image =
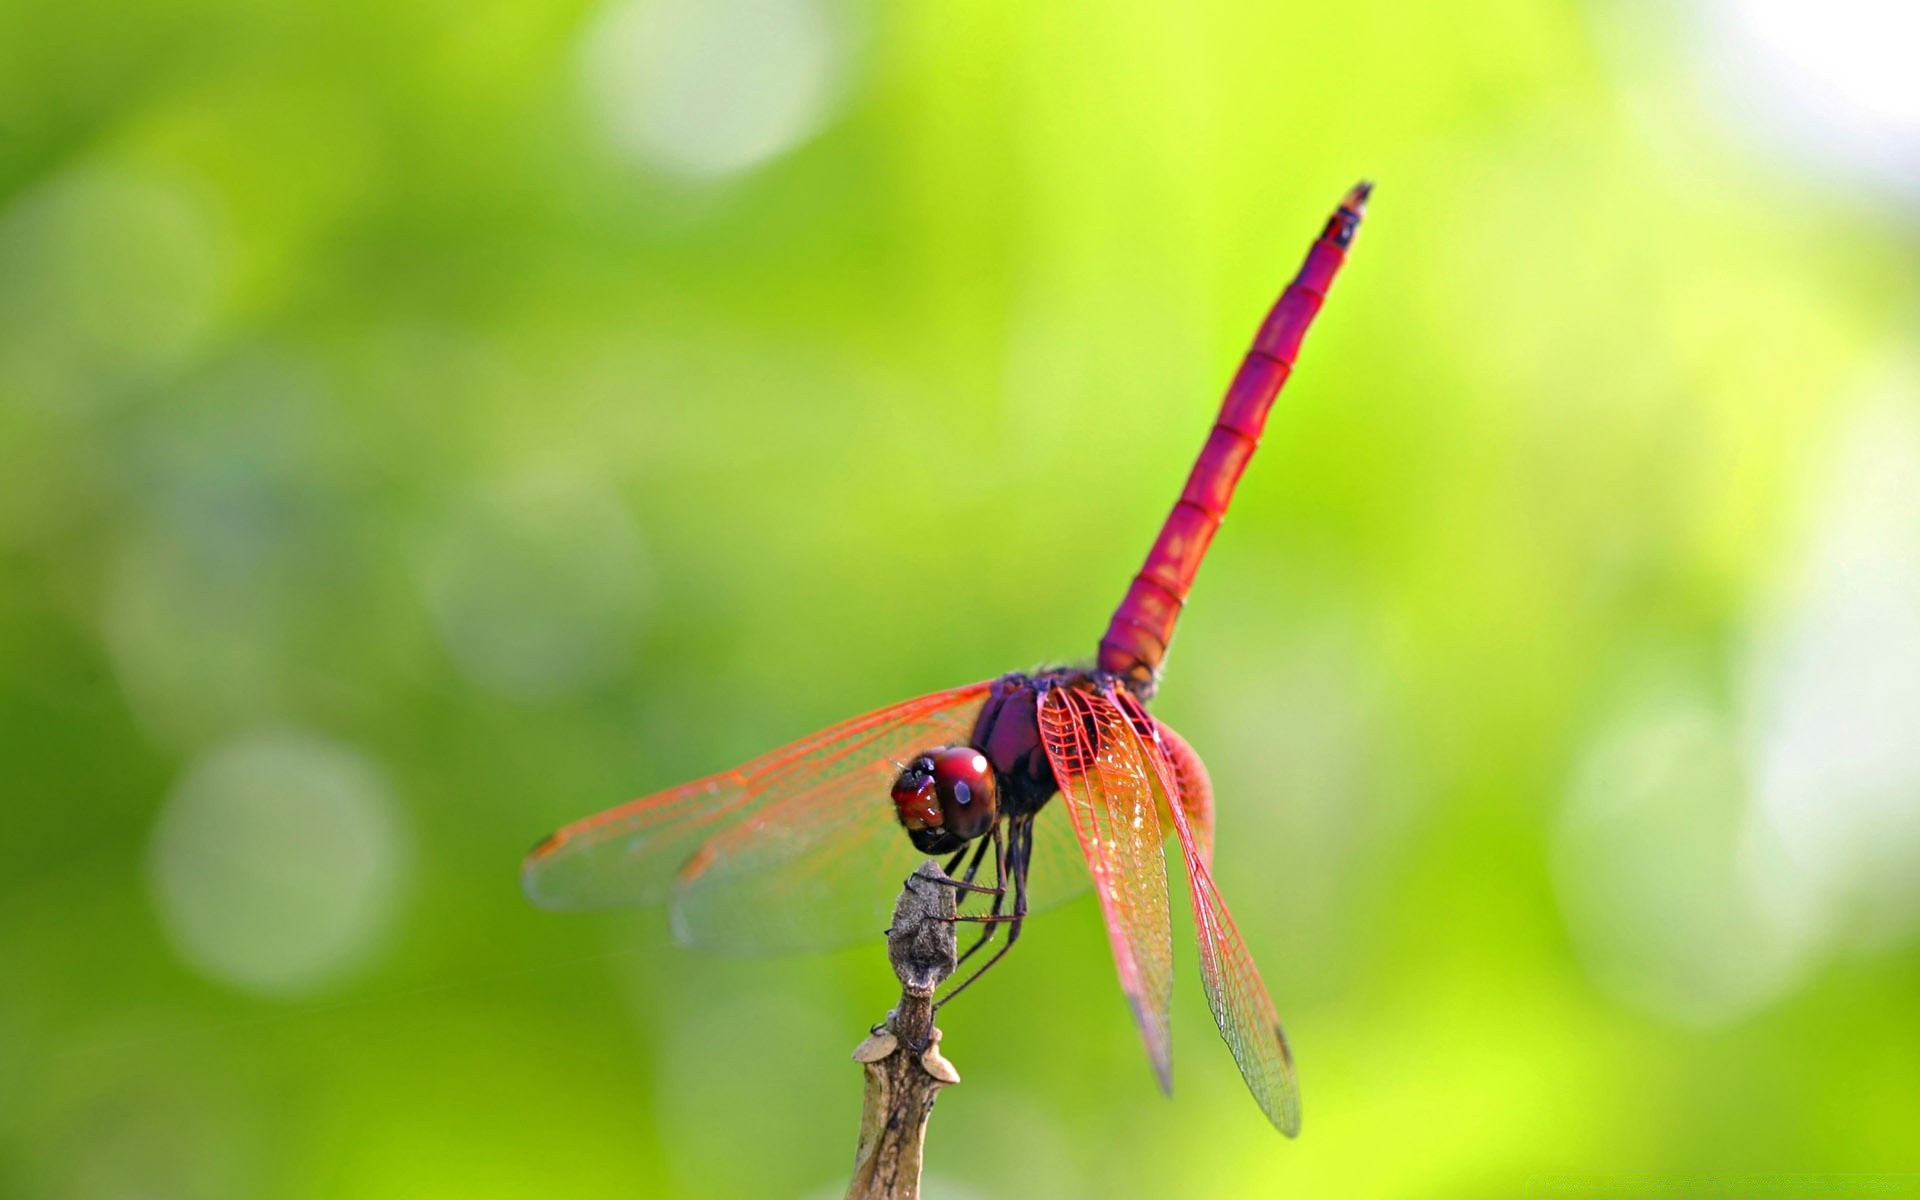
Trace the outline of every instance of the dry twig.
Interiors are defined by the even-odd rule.
[[[940,1088],[960,1081],[957,1071],[939,1052],[940,1031],[933,1025],[932,993],[955,970],[956,955],[954,916],[956,895],[937,863],[928,860],[908,879],[896,905],[888,940],[889,957],[903,988],[900,1003],[855,1051],[853,1057],[865,1067],[866,1083],[855,1168],[847,1200],[914,1200],[918,1196],[926,1125]]]

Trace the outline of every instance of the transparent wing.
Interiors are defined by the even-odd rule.
[[[1211,781],[1203,762],[1182,736],[1154,717],[1149,733],[1143,734],[1142,740],[1151,748],[1157,733],[1159,740],[1158,747],[1172,771],[1171,776],[1177,788],[1177,796],[1192,841],[1203,864],[1211,868],[1213,851],[1214,821]],[[1170,814],[1166,829],[1169,835],[1180,827]]]
[[[1030,912],[1040,912],[1080,897],[1093,883],[1066,804],[1046,804],[1035,817],[1028,894]],[[1213,820],[1211,783],[1199,758],[1172,729],[1156,721],[1155,728],[1162,734],[1169,759],[1175,764],[1179,801],[1205,861],[1211,863]],[[1176,826],[1166,808],[1165,797],[1155,797],[1163,842],[1173,837]]]
[[[670,902],[675,932],[689,944],[749,952],[816,949],[880,935],[902,880],[920,859],[896,823],[887,793],[898,763],[931,746],[965,742],[990,687],[985,682],[912,699],[844,722],[723,773],[651,795],[566,826],[536,848],[523,865],[523,887],[531,900],[548,908],[573,909]]]
[[[1038,713],[1041,738],[1102,907],[1122,987],[1130,1003],[1163,1090],[1171,1089],[1169,1012],[1171,991],[1171,935],[1165,864],[1156,801],[1156,775],[1126,719],[1109,696],[1054,686],[1043,695]]]
[[[1092,886],[1092,878],[1067,805],[1051,801],[1034,818],[1027,893],[1029,912],[1042,912],[1083,896]]]
[[[878,944],[889,924],[890,914],[905,879],[926,856],[915,850],[894,817],[886,792],[895,768],[883,758],[884,776],[860,784],[851,802],[821,803],[817,794],[802,792],[777,800],[750,819],[735,824],[708,840],[683,867],[669,898],[669,913],[675,938],[683,944],[734,953],[825,950],[865,940]],[[889,757],[903,761],[932,744],[921,740]]]
[[[875,938],[887,928],[902,882],[926,857],[912,847],[885,798],[898,762],[936,745],[964,743],[971,732],[980,706],[978,700],[957,710],[913,720],[899,751],[885,755],[874,783],[862,783],[851,804],[823,804],[802,790],[771,800],[758,812],[712,835],[686,863],[668,896],[674,931],[680,942],[729,952],[760,953],[833,948]],[[1041,911],[1082,895],[1091,883],[1069,816],[1049,804],[1035,819],[1028,898],[1030,911]],[[984,908],[986,897],[962,898],[969,911]],[[988,857],[978,882],[991,883],[993,865]]]
[[[1299,1134],[1300,1102],[1296,1071],[1274,1004],[1210,874],[1208,847],[1201,844],[1185,803],[1169,805],[1186,864],[1197,929],[1203,977],[1210,1006],[1217,1025],[1253,1095],[1274,1126],[1289,1137]],[[1118,692],[1115,698],[1153,771],[1154,788],[1163,796],[1175,794],[1180,781],[1190,773],[1179,761],[1180,753],[1197,758],[1181,739],[1175,752],[1169,730],[1151,718],[1130,693]]]

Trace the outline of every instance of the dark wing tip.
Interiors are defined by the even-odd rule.
[[[1282,1094],[1279,1112],[1268,1111],[1269,1118],[1281,1134],[1291,1139],[1299,1137],[1301,1127],[1301,1109],[1298,1094],[1289,1088]],[[1273,1026],[1273,1032],[1283,1062],[1291,1069],[1293,1065],[1293,1056],[1283,1028],[1276,1022]]]
[[[556,833],[543,839],[531,848],[522,861],[520,871],[520,887],[525,898],[536,907],[553,910],[567,907],[550,896],[542,893],[539,881],[539,874],[549,858],[566,841],[561,833]]]
[[[1363,214],[1368,200],[1374,187],[1373,181],[1366,179],[1361,179],[1347,194],[1343,200],[1341,207],[1348,208],[1359,214]]]

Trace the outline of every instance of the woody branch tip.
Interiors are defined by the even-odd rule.
[[[933,1023],[932,995],[956,968],[955,889],[937,863],[929,860],[904,882],[887,935],[889,960],[902,987],[900,1002],[852,1055],[864,1068],[866,1083],[854,1174],[847,1200],[914,1200],[918,1197],[926,1125],[940,1088],[959,1082],[958,1073],[939,1051],[940,1032]]]

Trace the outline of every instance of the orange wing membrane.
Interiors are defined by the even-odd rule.
[[[1230,914],[1211,877],[1207,853],[1199,843],[1185,804],[1169,803],[1169,808],[1184,856],[1194,912],[1204,985],[1215,1021],[1253,1095],[1274,1126],[1289,1137],[1298,1136],[1301,1117],[1297,1075],[1275,1007]],[[1116,689],[1115,700],[1132,730],[1147,741],[1144,757],[1152,764],[1155,792],[1164,799],[1176,796],[1183,770],[1179,769],[1181,750],[1197,765],[1197,756],[1179,740],[1174,754],[1152,740],[1158,735],[1162,739],[1173,732],[1149,717],[1136,698],[1124,689]]]
[[[964,743],[990,685],[979,683],[912,699],[844,722],[731,770],[642,798],[568,825],[537,846],[522,865],[523,888],[543,908],[572,909],[669,902],[675,933],[685,943],[743,953],[827,948],[879,934],[901,880],[919,859],[900,832],[885,796],[899,761],[931,745]]]
[[[1172,973],[1171,926],[1159,814],[1156,810],[1156,774],[1111,696],[1064,684],[1046,690],[1037,714],[1041,741],[1078,838],[1104,915],[1123,990],[1128,998],[1162,1089],[1171,1092],[1169,1017]]]

